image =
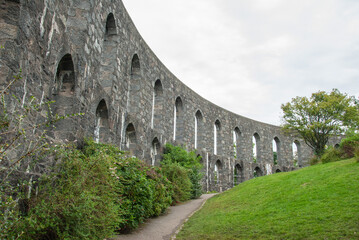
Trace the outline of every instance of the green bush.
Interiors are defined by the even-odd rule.
[[[188,152],[181,146],[174,146],[170,144],[166,144],[165,149],[161,163],[164,173],[167,177],[174,185],[174,194],[173,199],[175,202],[187,200],[191,198],[196,198],[200,197],[202,193],[202,189],[201,184],[202,174],[200,170],[202,169],[202,164],[200,163],[201,157],[197,157],[194,151]],[[186,183],[189,181],[190,182],[190,186]],[[189,194],[186,192],[189,191]]]
[[[0,239],[20,239],[22,233],[18,229],[18,224],[21,222],[22,218],[18,207],[18,203],[15,199],[10,193],[15,191],[9,183],[2,183],[0,186],[0,230],[1,228],[0,235]]]
[[[172,197],[172,187],[170,182],[162,175],[160,170],[156,167],[149,166],[139,159],[132,157],[127,157],[118,162],[116,168],[116,174],[120,184],[118,189],[120,198],[120,212],[121,218],[125,220],[120,223],[119,228],[120,232],[127,232],[138,227],[138,224],[142,223],[147,218],[153,216],[157,216],[165,211],[169,207],[172,202],[171,195]]]
[[[197,198],[201,196],[202,194],[202,184],[201,186],[202,173],[201,173],[199,168],[195,167],[194,166],[191,170],[190,168],[189,177],[192,184],[191,193],[191,198]]]
[[[341,140],[339,147],[342,150],[344,159],[345,158],[350,158],[354,157],[355,153],[359,148],[359,133],[351,132],[351,131],[347,133],[347,137]]]
[[[333,162],[342,160],[342,151],[340,149],[330,146],[329,148],[325,150],[324,154],[321,156],[320,161],[323,163]]]
[[[58,163],[52,173],[48,175],[44,175],[39,179],[38,186],[38,194],[29,199],[29,209],[19,227],[19,229],[23,234],[21,239],[103,239],[112,235],[121,221],[119,214],[118,193],[117,195],[118,182],[114,176],[112,170],[115,166],[115,159],[108,153],[114,151],[114,147],[107,145],[97,145],[92,142],[87,142],[88,145],[84,147],[83,152],[72,147],[65,148],[61,146],[53,150],[56,154]],[[90,151],[95,148],[97,151]]]
[[[1,188],[0,208],[2,221],[8,219],[12,220],[1,224],[2,228],[1,239],[103,239],[112,235],[115,231],[124,232],[134,229],[146,218],[159,215],[167,209],[172,202],[173,189],[172,184],[162,173],[161,168],[149,166],[139,159],[125,156],[118,148],[105,144],[97,144],[91,141],[85,141],[85,145],[78,149],[72,146],[60,146],[49,150],[49,155],[54,155],[57,163],[51,174],[43,175],[33,187],[37,187],[37,193],[29,198],[23,199],[27,206],[21,211],[17,202],[12,199],[11,194],[5,194],[8,190]],[[22,193],[18,189],[17,194]]]
[[[172,197],[173,201],[174,204],[185,201],[190,199],[192,194],[192,184],[189,175],[190,170],[182,166],[177,163],[168,163],[162,166],[162,170],[164,174],[173,185],[173,193]]]

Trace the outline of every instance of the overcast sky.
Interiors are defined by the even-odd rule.
[[[312,93],[321,90],[329,91],[333,88],[337,88],[342,92],[358,97],[359,93],[359,0],[123,0],[125,6],[140,33],[149,46],[168,69],[184,83],[206,99],[232,112],[257,120],[276,125],[280,124],[281,104],[288,102],[295,96],[308,96]]]

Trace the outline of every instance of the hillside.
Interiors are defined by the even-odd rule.
[[[332,163],[316,165],[292,172],[276,174],[258,178],[245,182],[232,189],[210,199],[200,211],[193,215],[184,226],[177,239],[214,239],[218,240],[227,239],[359,239],[359,164],[352,159]]]

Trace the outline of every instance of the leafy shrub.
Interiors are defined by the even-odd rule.
[[[182,166],[177,163],[167,163],[162,166],[162,170],[164,174],[173,185],[173,192],[174,190],[172,197],[174,205],[176,203],[185,201],[190,199],[192,194],[192,184],[189,175],[190,170],[189,170]]]
[[[329,148],[325,150],[324,154],[321,156],[320,161],[323,163],[333,162],[342,160],[342,151],[340,149],[330,146]]]
[[[345,158],[349,158],[354,157],[355,153],[359,148],[359,134],[354,132],[348,132],[346,138],[342,139],[341,143],[340,143],[339,147],[343,152],[343,157]]]
[[[125,220],[120,223],[119,228],[121,232],[126,232],[138,227],[138,224],[142,223],[144,219],[153,216],[157,216],[165,211],[170,205],[172,201],[171,197],[173,193],[171,183],[162,175],[160,170],[156,167],[149,166],[139,159],[132,157],[127,157],[118,162],[116,166],[116,174],[120,185],[118,188],[120,199],[120,212],[121,218]]]
[[[173,188],[171,183],[162,173],[161,168],[149,166],[139,159],[127,156],[117,148],[111,145],[103,144],[97,144],[92,141],[85,141],[85,145],[78,149],[73,146],[59,146],[48,151],[56,157],[57,163],[51,174],[43,175],[37,182],[38,193],[25,200],[27,204],[25,214],[21,217],[18,205],[9,195],[1,196],[0,207],[6,215],[2,218],[15,218],[2,226],[8,229],[6,234],[0,235],[4,239],[16,239],[20,234],[22,239],[103,239],[112,235],[116,231],[125,232],[135,228],[148,217],[157,216],[165,211],[172,202]],[[13,212],[5,211],[6,207],[14,205],[18,207],[12,207]]]
[[[202,184],[201,186],[202,173],[201,173],[199,168],[195,167],[194,166],[191,170],[190,168],[189,177],[192,184],[191,193],[191,198],[197,198],[201,196],[202,194]]]
[[[0,239],[19,239],[22,234],[21,232],[17,231],[17,227],[22,218],[19,211],[18,204],[14,197],[9,194],[9,192],[14,192],[11,186],[7,183],[2,183],[0,187],[0,230],[1,228],[0,235]]]
[[[167,177],[174,185],[174,194],[173,199],[175,202],[187,200],[191,198],[197,198],[202,195],[202,190],[201,183],[202,175],[200,171],[202,168],[201,162],[200,164],[201,157],[197,157],[194,151],[188,152],[181,146],[174,146],[170,144],[166,144],[165,149],[161,163],[164,173]],[[189,180],[190,184],[187,184]],[[187,190],[189,193],[188,195]]]
[[[114,176],[113,171],[115,164],[115,159],[109,153],[115,149],[109,145],[97,145],[92,142],[88,142],[82,152],[73,147],[69,147],[65,148],[62,146],[55,149],[58,163],[55,168],[52,174],[42,176],[38,183],[39,188],[37,196],[33,196],[29,201],[29,210],[20,227],[20,229],[23,233],[22,239],[101,239],[111,236],[116,228],[122,220],[119,215],[119,209],[117,189],[118,182]],[[97,151],[90,151],[95,148]]]

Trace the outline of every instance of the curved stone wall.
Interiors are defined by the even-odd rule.
[[[283,134],[279,127],[252,120],[228,111],[202,98],[174,76],[149,48],[136,29],[121,1],[105,0],[72,0],[16,1],[2,0],[0,14],[0,43],[5,48],[1,50],[0,67],[0,81],[9,81],[13,73],[21,69],[25,84],[17,87],[17,94],[21,95],[30,93],[40,98],[57,101],[53,111],[63,114],[81,112],[86,114],[80,119],[61,121],[51,134],[54,139],[74,140],[87,135],[98,141],[112,143],[144,160],[151,164],[159,164],[159,157],[165,143],[184,144],[189,151],[195,149],[202,157],[205,176],[203,182],[205,190],[223,190],[231,187],[235,184],[259,175],[292,170],[296,167],[293,158],[293,141],[298,145],[298,166],[306,166],[312,151],[299,139]],[[274,165],[273,156],[273,139],[277,143],[278,163]],[[256,146],[257,158],[253,160],[253,135],[257,140]]]

